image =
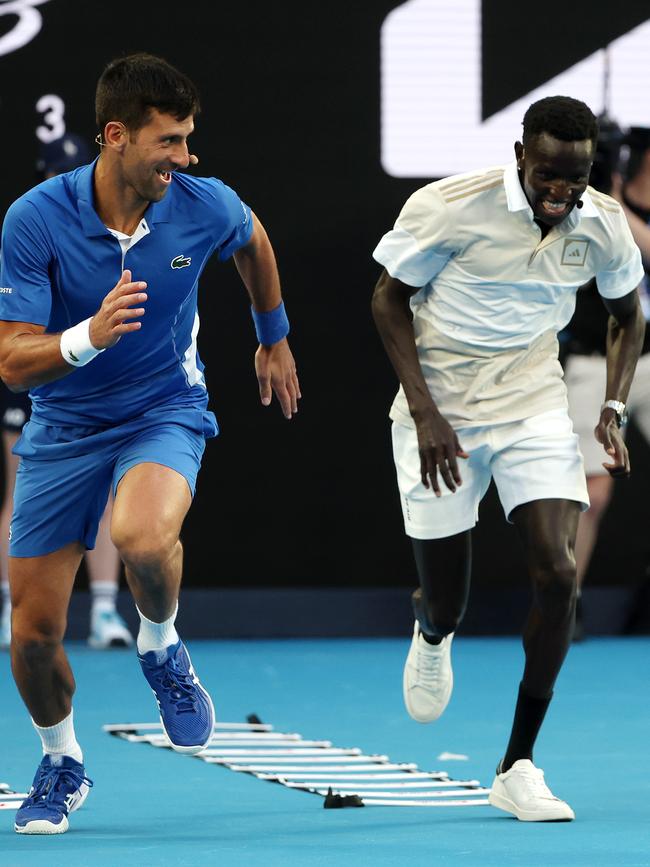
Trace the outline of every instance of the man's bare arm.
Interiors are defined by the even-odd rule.
[[[603,299],[610,316],[608,325],[607,344],[607,380],[605,400],[627,401],[635,369],[642,347],[645,331],[645,320],[640,306],[638,289],[618,299]],[[613,475],[627,475],[630,471],[629,454],[618,429],[615,410],[604,407],[594,434],[614,463],[602,465]]]
[[[372,300],[373,317],[387,353],[405,393],[410,413],[415,423],[418,436],[422,484],[428,488],[430,484],[437,496],[441,495],[437,476],[439,472],[448,488],[453,492],[462,482],[456,457],[469,457],[463,450],[453,429],[440,413],[429,391],[419,362],[412,323],[409,300],[418,290],[392,277],[384,269],[376,285]]]
[[[619,299],[605,299],[604,303],[610,315],[608,324],[607,345],[607,382],[606,399],[627,400],[637,362],[642,348],[645,332],[645,319],[640,305],[638,289]]]
[[[236,251],[233,256],[237,269],[249,295],[254,308],[259,312],[267,312],[277,307],[282,301],[280,282],[275,256],[268,236],[257,216],[253,213],[253,232],[248,243]]]
[[[274,253],[266,231],[256,216],[252,213],[253,233],[248,243],[234,253],[233,257],[238,271],[250,297],[253,308],[258,313],[266,313],[278,308],[282,301],[280,281]],[[289,420],[298,409],[297,402],[301,395],[295,362],[285,337],[269,345],[260,344],[255,356],[255,366],[262,405],[269,405],[274,391],[279,401],[284,415]]]
[[[75,369],[64,360],[60,351],[60,334],[45,334],[43,326],[28,323],[8,321],[0,321],[0,376],[7,387],[14,392],[25,391],[31,387],[59,379]]]
[[[46,334],[43,326],[31,323],[0,321],[0,376],[10,390],[18,392],[62,378],[72,372],[76,368],[65,360],[61,352],[61,334]],[[145,303],[147,296],[143,291],[146,287],[145,282],[131,282],[131,271],[124,271],[116,286],[106,295],[98,312],[92,317],[89,328],[90,344],[98,351],[114,346],[123,334],[140,329],[142,323],[127,321],[144,315],[144,307],[135,308],[130,305]]]

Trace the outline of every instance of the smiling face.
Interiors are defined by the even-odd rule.
[[[526,147],[517,141],[515,148],[520,181],[536,220],[550,227],[557,225],[568,216],[586,189],[595,152],[595,144],[592,140],[562,141],[545,132],[531,138]]]
[[[172,182],[173,172],[187,167],[190,161],[187,144],[187,139],[194,129],[193,116],[178,121],[173,116],[152,109],[145,125],[132,134],[124,128],[121,153],[122,157],[121,166],[123,179],[143,202],[156,202],[161,200]]]

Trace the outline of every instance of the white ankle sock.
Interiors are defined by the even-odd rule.
[[[73,721],[73,710],[70,714],[60,722],[52,726],[46,727],[39,726],[32,720],[34,726],[41,739],[44,755],[56,756],[69,756],[79,762],[83,763],[83,756],[81,748],[76,738]]]
[[[178,603],[171,617],[161,623],[156,623],[145,617],[139,609],[137,609],[140,617],[140,627],[137,639],[137,650],[142,655],[151,651],[162,651],[178,642],[179,637],[174,625],[178,610]]]
[[[92,614],[108,611],[111,612],[115,611],[118,588],[117,582],[102,580],[90,582],[90,588],[92,604]]]

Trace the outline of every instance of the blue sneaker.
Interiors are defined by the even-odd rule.
[[[79,808],[84,802],[93,783],[85,775],[84,765],[67,756],[62,756],[59,762],[55,759],[53,764],[51,755],[45,755],[38,768],[28,795],[17,811],[15,819],[15,832],[22,834],[60,834],[68,830],[68,814]]]
[[[204,749],[209,743],[215,723],[215,712],[210,696],[200,683],[193,669],[189,655],[181,640],[164,651],[166,659],[161,661],[162,653],[153,651],[138,656],[144,674],[153,692],[159,707],[161,722],[173,749],[179,752],[193,755]]]

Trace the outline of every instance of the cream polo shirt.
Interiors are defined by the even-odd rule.
[[[634,290],[643,278],[642,260],[620,206],[615,200],[589,187],[582,197],[583,208],[574,210],[542,239],[513,163],[447,178],[417,190],[406,203],[393,229],[384,236],[372,255],[395,278],[420,290],[411,299],[415,337],[420,362],[434,401],[453,426],[466,427],[513,421],[566,405],[566,393],[557,356],[557,334],[574,314],[576,290],[594,276],[603,298],[619,298]],[[390,413],[395,421],[414,426],[401,387]]]

